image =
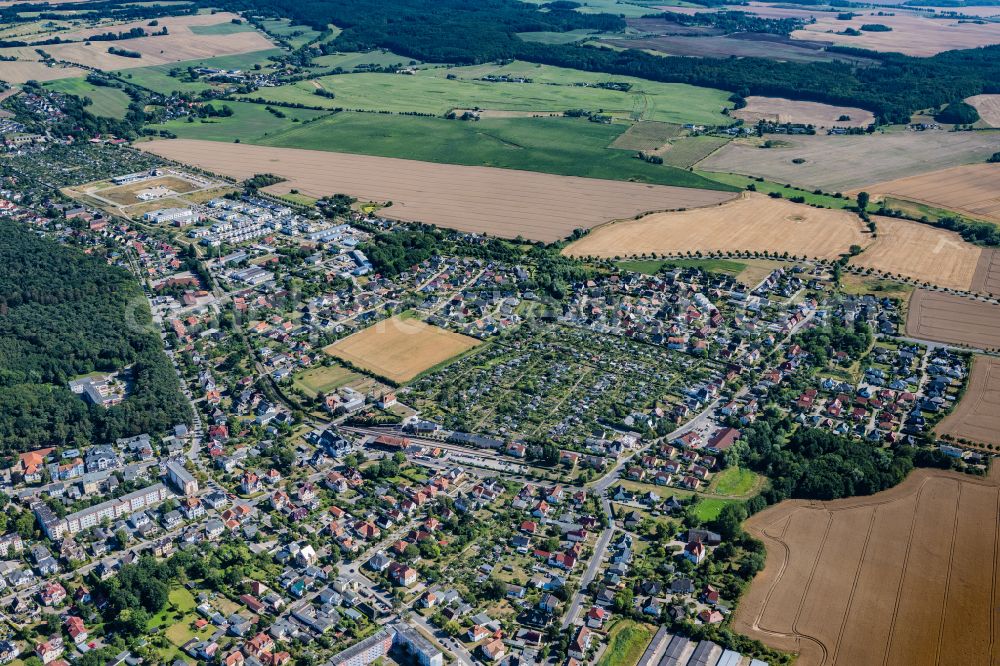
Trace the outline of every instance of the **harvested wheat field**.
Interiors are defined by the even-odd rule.
[[[830,192],[865,188],[873,184],[975,162],[981,162],[1000,149],[1000,132],[988,130],[979,132],[903,131],[883,134],[844,136],[820,134],[809,136],[781,137],[787,146],[765,149],[746,141],[733,141],[711,155],[699,164],[699,169],[706,171],[733,172],[753,176],[761,176],[780,183],[790,183],[807,189],[820,188]],[[795,159],[806,160],[797,165]]]
[[[791,255],[821,258],[835,258],[848,251],[851,245],[865,245],[870,240],[857,216],[840,210],[819,209],[753,193],[744,193],[740,198],[722,205],[669,213],[655,213],[636,220],[615,222],[601,227],[566,247],[563,254],[580,257],[591,256],[607,258],[653,254],[673,254],[699,251],[703,252],[732,251],[787,252]]]
[[[762,120],[781,123],[800,123],[823,127],[865,127],[874,122],[874,115],[869,111],[858,108],[834,106],[826,104],[769,97],[751,96],[746,98],[747,105],[741,109],[731,111],[729,115],[742,119],[750,125]],[[838,120],[844,116],[848,116],[849,120]]]
[[[897,275],[938,286],[966,291],[970,290],[983,249],[963,240],[959,234],[920,223],[907,220],[876,216],[877,238],[859,255],[851,259],[850,263],[856,266],[873,269],[893,275]]]
[[[1000,572],[1000,487],[995,479],[982,479],[940,470],[916,470],[898,487],[872,496],[824,502],[787,500],[748,519],[745,529],[766,543],[767,563],[740,602],[733,624],[734,629],[773,647],[800,653],[796,666],[861,666],[959,664],[991,665],[1000,660],[1000,644],[993,639],[1000,630],[1000,588],[994,584]]]
[[[147,36],[111,43],[115,46],[140,53],[140,58],[125,57],[108,53],[109,43],[104,41],[87,42],[83,41],[45,46],[44,50],[57,60],[62,60],[106,71],[150,66],[182,61],[194,60],[259,51],[276,47],[264,35],[254,30],[222,34],[196,34],[189,29],[193,25],[213,25],[227,22],[234,14],[222,14],[159,18],[161,25],[168,25],[168,35]],[[21,60],[37,60],[41,58],[32,45],[21,47],[0,48],[0,54],[17,57]],[[88,34],[107,32],[108,26],[79,32]],[[72,76],[80,74],[66,74]]]
[[[323,350],[329,354],[395,383],[405,383],[421,373],[450,359],[480,344],[479,340],[434,326],[417,319],[396,316],[373,325],[336,342]]]
[[[1000,447],[1000,359],[994,357],[976,356],[974,362],[968,387],[957,407],[939,423],[935,430],[937,435],[949,435],[957,439],[964,439],[984,445],[989,444]]]
[[[925,57],[953,49],[967,49],[1000,43],[1000,24],[988,22],[979,23],[954,19],[932,18],[915,14],[896,12],[892,15],[877,16],[873,10],[856,12],[857,16],[848,21],[837,20],[837,14],[830,12],[814,12],[816,22],[791,33],[793,39],[826,41],[838,45],[885,52],[896,52],[908,55]],[[860,36],[840,34],[847,28],[858,30],[865,24],[881,24],[892,28],[886,32],[861,31]]]
[[[1000,94],[984,94],[967,98],[965,101],[976,108],[981,118],[982,122],[991,127],[1000,128]],[[1000,13],[1000,7],[996,10]]]
[[[636,216],[648,211],[687,208],[717,204],[734,197],[734,193],[555,175],[496,168],[452,165],[342,153],[190,140],[169,140],[137,144],[140,149],[241,180],[266,171],[288,179],[268,191],[284,194],[293,188],[315,198],[336,193],[348,193],[363,201],[393,202],[393,206],[379,210],[381,215],[398,220],[417,221],[449,228],[510,238],[519,237],[548,242],[564,238],[577,228],[590,228],[610,220]]]
[[[1000,250],[983,249],[981,256],[977,265],[970,290],[974,292],[984,293],[996,295],[1000,295]]]
[[[906,324],[906,335],[916,338],[983,349],[1000,349],[1000,305],[950,294],[917,289],[910,298]]]
[[[1000,164],[979,163],[960,166],[876,184],[866,188],[871,194],[888,195],[958,212],[986,220],[1000,222]]]
[[[41,62],[26,60],[0,62],[0,79],[9,83],[23,83],[30,80],[41,82],[65,78],[84,76],[87,72],[81,68],[64,66],[49,66]]]

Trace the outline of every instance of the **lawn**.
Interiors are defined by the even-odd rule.
[[[473,122],[437,118],[343,112],[329,116],[253,142],[263,145],[323,150],[455,164],[497,167],[549,173],[721,190],[731,190],[730,186],[707,179],[685,170],[642,162],[624,151],[606,148],[625,127],[621,125],[605,125],[572,118],[494,118]],[[217,140],[225,140],[223,131]]]
[[[114,74],[136,85],[163,94],[168,94],[175,91],[182,92],[197,92],[212,87],[207,83],[199,80],[193,81],[186,81],[168,75],[171,70],[185,70],[190,67],[207,67],[230,70],[235,69],[251,69],[256,63],[265,66],[272,64],[268,59],[269,56],[283,54],[282,50],[276,48],[242,54],[209,58],[118,71]]]
[[[695,515],[703,522],[711,521],[717,518],[725,506],[739,500],[733,500],[710,498],[706,498],[702,496],[695,509]]]
[[[102,86],[96,86],[89,83],[82,77],[56,80],[45,83],[44,87],[53,91],[89,98],[93,103],[87,109],[95,115],[120,119],[124,118],[131,100],[124,92],[117,88]]]
[[[277,112],[283,114],[285,118],[280,118],[262,105],[243,102],[215,101],[210,104],[217,109],[227,105],[234,111],[231,117],[212,117],[201,119],[194,118],[190,123],[187,119],[175,119],[162,124],[150,125],[153,130],[167,130],[182,138],[199,139],[230,142],[236,139],[249,142],[260,140],[296,126],[298,121],[312,120],[329,112],[304,109],[276,108]]]
[[[560,114],[567,109],[582,109],[601,112],[635,120],[642,119],[678,123],[720,124],[727,120],[720,111],[729,104],[726,93],[718,90],[674,83],[661,83],[630,77],[613,77],[570,69],[516,62],[506,66],[488,65],[418,70],[414,75],[387,76],[377,73],[362,73],[321,77],[316,81],[325,89],[336,94],[336,99],[318,97],[314,81],[302,81],[274,88],[263,88],[248,95],[275,101],[361,110],[427,113],[441,116],[452,108],[479,108],[493,110],[552,113]],[[482,77],[503,75],[531,78],[531,83],[506,83],[483,81]],[[609,90],[593,85],[610,79],[632,85],[628,91]]]
[[[825,194],[816,194],[812,191],[802,189],[785,184],[781,184],[765,180],[761,182],[753,178],[739,174],[716,172],[711,172],[696,170],[695,172],[705,177],[743,189],[749,184],[753,184],[757,192],[768,194],[775,192],[780,193],[784,198],[803,197],[806,204],[822,206],[833,209],[840,209],[854,206],[855,202],[851,199],[846,197],[840,198]]]
[[[747,495],[757,483],[758,475],[749,470],[736,467],[730,467],[716,475],[709,488],[709,492],[716,495],[737,496]]]
[[[178,586],[171,589],[168,595],[168,603],[165,608],[155,615],[150,618],[147,626],[151,630],[167,625],[172,625],[179,619],[177,615],[188,615],[194,610],[197,604],[193,595],[190,591],[183,587]]]
[[[664,267],[696,268],[708,272],[736,276],[746,268],[746,264],[741,262],[722,259],[677,259],[675,260],[631,260],[619,261],[616,265],[622,270],[652,275],[657,273]]]
[[[597,663],[597,666],[635,666],[653,637],[654,631],[650,625],[638,623],[633,620],[620,620],[613,625],[608,634],[608,646],[601,658]]]
[[[308,394],[314,395],[321,393],[326,393],[356,381],[361,378],[359,374],[343,366],[336,365],[332,366],[323,366],[307,369],[297,374],[294,379],[294,384]]]

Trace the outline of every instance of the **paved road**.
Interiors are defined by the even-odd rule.
[[[610,503],[606,497],[602,497],[601,501],[603,510],[609,521],[609,527],[604,530],[599,538],[588,566],[581,578],[579,590],[573,595],[571,603],[562,620],[562,630],[567,629],[579,613],[587,588],[595,578],[603,561],[608,547],[615,531],[615,527],[612,519]]]

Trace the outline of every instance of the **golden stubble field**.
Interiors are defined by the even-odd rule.
[[[595,229],[588,235],[568,245],[563,252],[569,256],[610,258],[651,254],[674,254],[699,251],[704,252],[787,252],[791,255],[830,259],[847,252],[851,245],[865,245],[871,241],[858,216],[844,211],[816,208],[754,193],[745,193],[738,199],[721,205],[668,213],[656,213],[634,220],[615,222]]]
[[[442,329],[417,319],[395,316],[355,333],[324,348],[324,352],[397,383],[405,383],[421,373],[479,345],[480,341],[474,338]]]
[[[564,238],[578,228],[590,228],[614,219],[630,218],[649,211],[697,207],[721,203],[737,195],[726,192],[566,176],[488,167],[452,165],[343,153],[192,140],[168,140],[137,144],[138,148],[171,159],[242,180],[258,173],[272,173],[288,179],[267,191],[284,194],[293,189],[314,198],[344,192],[364,201],[393,202],[393,206],[380,209],[381,216],[404,221],[417,221],[463,231],[550,242]]]
[[[975,356],[968,387],[957,407],[939,423],[935,430],[938,435],[950,435],[958,439],[964,439],[984,445],[1000,446],[1000,359],[986,356]]]
[[[1000,164],[979,163],[960,166],[875,184],[865,189],[874,195],[892,196],[962,213],[989,221],[1000,222]],[[1000,139],[996,145],[1000,151]]]
[[[870,268],[943,287],[967,291],[972,287],[983,249],[962,239],[959,234],[920,223],[902,219],[874,216],[877,227],[877,238],[859,255],[850,260],[851,265]]]
[[[273,43],[256,30],[217,35],[199,35],[192,32],[189,27],[227,23],[237,15],[228,13],[219,13],[159,18],[159,26],[146,29],[152,31],[167,27],[168,35],[149,36],[112,42],[98,41],[88,43],[83,41],[43,46],[53,58],[103,70],[116,70],[245,53],[275,48]],[[102,26],[59,35],[64,38],[76,37],[81,39],[91,35],[111,31],[117,32],[137,26],[145,26],[149,21]],[[33,45],[0,49],[0,54],[15,57],[20,61],[38,61],[42,58]],[[141,53],[141,58],[122,57],[108,53],[109,45]],[[67,70],[53,70],[63,75],[49,78],[60,78],[79,75]],[[5,73],[8,65],[23,64],[4,62],[1,68]]]
[[[952,294],[916,289],[910,298],[905,329],[907,335],[916,338],[983,349],[1000,349],[1000,305]]]
[[[1000,128],[1000,94],[984,94],[967,98],[965,101],[975,107],[979,113],[983,123],[991,127]],[[995,10],[1000,14],[1000,7]]]
[[[745,529],[765,543],[768,561],[739,604],[732,628],[773,647],[800,653],[796,666],[862,666],[958,664],[991,665],[1000,660],[1000,612],[1000,588],[996,583],[1000,567],[1000,488],[995,477],[982,479],[956,473],[924,469],[915,471],[899,486],[872,496],[826,502],[787,500],[748,519]]]
[[[747,105],[741,109],[731,111],[730,115],[743,120],[750,125],[762,120],[781,123],[800,123],[813,125],[817,127],[865,127],[874,122],[874,113],[859,108],[835,106],[826,104],[769,97],[751,96],[746,98]],[[838,120],[843,116],[849,116],[849,121]]]

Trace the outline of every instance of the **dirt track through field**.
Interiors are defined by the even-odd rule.
[[[968,387],[957,407],[936,427],[937,435],[950,435],[956,438],[964,438],[982,444],[992,444],[1000,447],[1000,359],[993,357],[977,356],[974,361]]]
[[[798,666],[893,666],[897,664],[991,664],[1000,654],[996,639],[995,610],[1000,594],[994,582],[1000,568],[997,553],[1000,519],[1000,490],[996,478],[985,480],[937,470],[916,470],[899,486],[873,496],[825,502],[789,500],[752,517],[745,524],[746,529],[766,543],[767,563],[742,600],[733,622],[733,628],[776,648],[799,652]]]
[[[890,195],[996,222],[1000,222],[1000,164],[981,163],[960,166],[877,184],[865,188],[871,195]]]
[[[652,214],[639,219],[618,222],[601,227],[565,248],[564,254],[581,257],[592,256],[607,258],[652,254],[673,254],[689,252],[736,251],[787,252],[791,255],[826,258],[834,258],[848,251],[851,245],[865,245],[870,241],[858,217],[844,211],[815,208],[753,193],[745,193],[739,199],[717,206],[677,212]]]
[[[878,232],[876,240],[859,255],[850,260],[852,265],[879,270],[893,275],[897,274],[937,286],[967,291],[972,287],[983,249],[964,241],[957,233],[940,229],[924,224],[907,220],[875,216]]]
[[[288,180],[268,190],[283,194],[294,188],[313,198],[345,192],[363,201],[393,202],[393,206],[381,209],[379,214],[389,218],[433,224],[443,227],[510,238],[518,237],[549,242],[564,238],[578,228],[590,228],[614,219],[629,218],[648,211],[693,208],[721,203],[737,195],[726,192],[565,176],[487,167],[448,165],[400,159],[320,151],[191,140],[169,140],[137,144],[138,148],[184,163],[242,180],[258,173],[274,173]]]
[[[946,293],[916,289],[910,299],[906,324],[906,334],[912,337],[951,344],[966,345],[981,349],[1000,349],[1000,305]]]

